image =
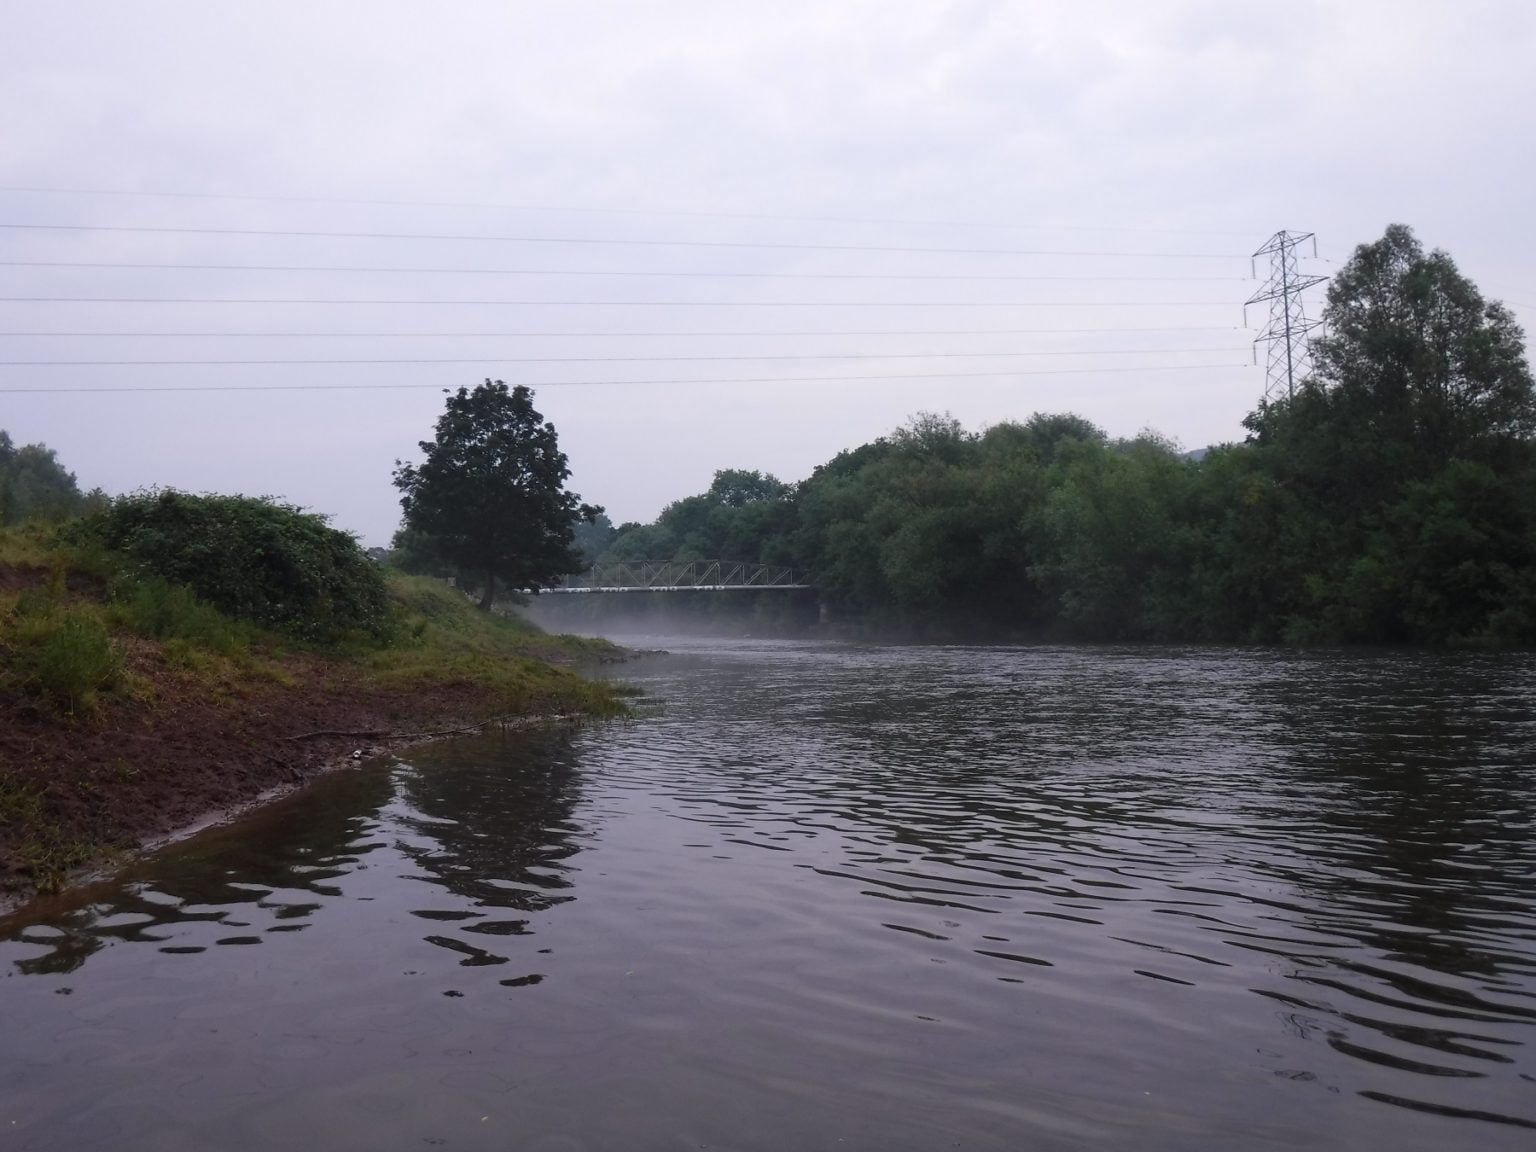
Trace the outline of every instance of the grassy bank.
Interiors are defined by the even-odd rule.
[[[386,577],[384,612],[375,627],[304,639],[227,615],[179,584],[146,574],[119,555],[49,527],[0,529],[0,892],[54,888],[73,870],[279,786],[296,782],[344,756],[388,747],[403,734],[544,714],[615,715],[624,709],[613,687],[580,676],[580,665],[615,659],[620,651],[605,642],[547,635],[520,619],[480,613],[462,594],[437,581],[395,574]]]

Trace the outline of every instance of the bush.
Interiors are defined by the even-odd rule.
[[[16,631],[16,666],[23,688],[71,713],[94,711],[97,693],[114,687],[122,678],[122,663],[99,616],[85,609],[72,609],[53,614],[24,617]]]
[[[383,574],[351,535],[329,527],[324,517],[264,498],[188,494],[170,489],[125,495],[83,521],[77,535],[128,556],[142,581],[153,577],[191,589],[200,598],[228,616],[270,627],[307,640],[328,641],[351,632],[382,638],[388,627],[387,601]],[[152,621],[185,612],[156,591],[142,607]]]
[[[118,610],[124,623],[141,635],[168,642],[173,641],[230,657],[246,649],[247,642],[245,630],[214,607],[202,600],[188,587],[169,583],[156,575],[134,583],[118,595]]]

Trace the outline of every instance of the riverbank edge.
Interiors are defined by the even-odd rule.
[[[582,684],[585,701],[512,705],[487,685],[464,682],[412,686],[408,702],[397,692],[355,685],[322,689],[315,673],[340,671],[335,663],[309,661],[303,683],[243,683],[239,700],[216,700],[199,691],[180,701],[167,692],[148,710],[138,701],[120,702],[95,724],[77,724],[39,713],[7,716],[0,724],[0,748],[30,747],[37,756],[24,773],[5,765],[0,784],[37,785],[35,795],[50,802],[45,817],[31,825],[0,822],[0,917],[39,901],[68,896],[76,889],[117,872],[145,853],[232,821],[303,790],[319,777],[419,745],[470,736],[493,728],[507,730],[618,717],[629,711],[612,688],[541,660],[547,673]],[[106,750],[117,750],[142,761],[134,767]]]
[[[393,757],[410,748],[470,737],[492,729],[515,731],[546,725],[585,723],[608,718],[582,712],[559,711],[494,718],[450,727],[441,731],[375,737],[347,752],[333,754],[293,778],[271,785],[260,792],[207,809],[177,827],[140,836],[135,843],[82,862],[48,888],[7,887],[0,876],[0,921],[30,911],[46,910],[50,905],[75,906],[94,885],[106,883],[149,855],[212,830],[230,826],[278,802],[303,793],[322,778],[341,771],[360,769],[385,757]]]
[[[73,884],[154,842],[300,785],[333,766],[425,738],[458,735],[496,724],[521,725],[559,716],[616,716],[628,714],[623,686],[585,674],[633,655],[608,641],[547,634],[523,622],[482,612],[441,582],[391,575],[389,591],[398,639],[385,643],[292,646],[282,636],[254,631],[228,652],[146,635],[130,626],[101,581],[78,578],[60,559],[52,569],[41,563],[0,563],[0,908]],[[115,669],[113,683],[74,708],[32,689],[17,660],[25,599],[48,588],[49,621],[83,617],[105,627]]]

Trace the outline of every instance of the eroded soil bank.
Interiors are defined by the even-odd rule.
[[[570,666],[622,658],[622,651],[600,642],[555,637],[477,612],[459,596],[418,582],[393,589],[413,627],[410,639],[394,647],[360,652],[298,651],[256,646],[230,658],[118,630],[111,639],[122,669],[117,689],[99,694],[90,707],[65,710],[4,673],[5,645],[0,642],[0,906],[58,886],[78,871],[286,786],[298,785],[328,765],[405,743],[402,737],[504,719],[523,719],[562,713],[604,715],[624,710],[613,688],[579,676]],[[0,580],[12,593],[45,579],[46,572],[0,565]],[[91,602],[98,589],[70,589],[71,601]]]
[[[277,787],[299,783],[337,761],[398,745],[387,736],[452,727],[504,715],[505,702],[494,689],[464,681],[390,689],[364,683],[334,663],[310,657],[284,661],[291,685],[249,676],[214,685],[161,666],[158,652],[140,650],[129,662],[153,687],[141,696],[104,701],[94,718],[61,718],[15,697],[0,702],[0,901],[58,884],[70,871],[178,830],[214,812],[244,804]]]

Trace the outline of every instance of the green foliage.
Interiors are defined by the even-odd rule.
[[[731,507],[737,508],[752,504],[787,499],[790,487],[773,476],[756,471],[736,470],[724,470],[716,472],[707,496],[716,502]]]
[[[122,660],[98,611],[89,606],[65,606],[61,601],[61,581],[56,581],[21,598],[5,637],[10,653],[11,674],[20,688],[68,714],[94,713],[99,693],[116,687],[123,678]]]
[[[393,535],[387,561],[392,566],[407,573],[430,576],[447,577],[459,575],[458,566],[440,555],[433,538],[420,529],[402,526]]]
[[[618,531],[605,513],[599,512],[590,519],[584,519],[575,526],[573,541],[582,568],[589,568],[608,550]]]
[[[116,812],[117,785],[140,771],[160,771],[155,762],[103,764],[75,746],[82,719],[97,711],[104,693],[118,689],[110,714],[96,721],[109,733],[140,725],[176,743],[165,725],[202,724],[204,736],[226,734],[228,710],[253,697],[274,717],[293,692],[327,693],[336,682],[346,684],[337,703],[346,712],[373,691],[379,712],[399,731],[450,728],[469,722],[560,712],[612,717],[627,711],[618,691],[553,663],[612,658],[616,650],[605,642],[545,635],[525,621],[477,612],[463,594],[438,581],[392,574],[386,592],[392,643],[359,645],[346,636],[285,661],[273,645],[276,636],[230,620],[180,585],[155,576],[136,578],[121,560],[113,567],[54,529],[36,524],[0,530],[0,706],[25,706],[41,737],[17,763],[0,763],[0,854],[8,877],[48,891],[81,866],[101,859],[139,831]],[[201,720],[189,709],[155,717],[162,702],[190,699],[210,705]],[[244,648],[247,637],[264,641],[259,657]],[[123,637],[127,628],[158,640],[157,644]],[[121,648],[133,654],[132,678],[124,671]],[[236,791],[252,781],[232,779]],[[259,735],[235,734],[246,743]]]
[[[487,380],[472,391],[462,387],[447,400],[433,440],[419,443],[425,458],[420,465],[398,464],[393,480],[400,492],[406,528],[430,541],[430,554],[483,581],[482,607],[489,610],[499,581],[515,589],[539,589],[580,568],[581,560],[574,547],[574,528],[580,520],[593,520],[602,509],[585,505],[563,487],[570,474],[565,454],[559,451],[554,427],[533,408],[531,391],[523,385],[510,389],[502,382]]]
[[[21,690],[70,715],[95,713],[99,694],[117,687],[124,679],[122,661],[98,606],[88,603],[71,603],[66,586],[66,568],[56,561],[46,580],[20,592],[7,619],[0,622],[0,650],[6,657],[0,666],[7,669],[5,678]]]
[[[80,493],[74,476],[59,464],[54,451],[41,444],[25,445],[17,449],[7,431],[0,429],[0,527],[36,519],[56,522],[78,513],[85,507],[87,498]]]
[[[675,502],[664,509],[654,525],[625,524],[617,530],[606,550],[606,558],[618,560],[678,559],[688,560],[724,558],[770,563],[786,563],[793,550],[789,537],[795,526],[796,513],[793,489],[775,477],[755,471],[729,470],[717,472],[707,492]]]
[[[1536,393],[1524,352],[1524,335],[1503,305],[1485,301],[1444,252],[1425,252],[1407,228],[1393,225],[1379,241],[1361,246],[1333,280],[1315,374],[1290,398],[1250,415],[1248,442],[1211,448],[1195,460],[1153,433],[1117,442],[1077,415],[1043,414],[970,433],[949,417],[923,413],[887,437],[840,454],[792,489],[745,472],[721,472],[706,493],[672,503],[652,525],[623,525],[610,549],[611,558],[773,560],[809,570],[832,617],[906,631],[1092,639],[1323,643],[1536,644]]]
[[[177,618],[192,629],[215,629],[209,620],[199,621],[192,603],[149,584],[154,578],[190,589],[200,600],[228,616],[322,643],[353,632],[382,638],[389,622],[383,573],[350,535],[330,527],[323,517],[267,499],[240,496],[196,495],[163,489],[113,499],[108,507],[84,520],[74,537],[96,542],[130,559],[133,573],[152,590],[134,594],[129,612],[141,612],[149,627],[168,626]]]
[[[1058,454],[1047,479],[1048,493],[1039,511],[1040,537],[1034,574],[1054,602],[1060,620],[1073,635],[1106,640],[1177,637],[1188,633],[1188,607],[1180,593],[1189,550],[1187,508],[1194,465],[1182,460],[1172,446],[1148,435],[1125,444],[1110,446],[1092,440],[1075,442]]]
[[[554,664],[611,657],[617,650],[606,641],[548,635],[520,616],[478,611],[462,592],[431,578],[394,574],[388,584],[395,615],[394,644],[359,655],[360,664],[374,684],[396,688],[417,685],[463,684],[493,695],[492,706],[500,713],[579,710],[594,715],[615,715],[624,709],[605,683],[588,680]]]
[[[197,596],[189,587],[170,583],[156,575],[130,583],[118,593],[116,604],[122,623],[141,635],[175,644],[178,652],[188,648],[201,649],[231,658],[247,650],[249,626],[243,627]]]

